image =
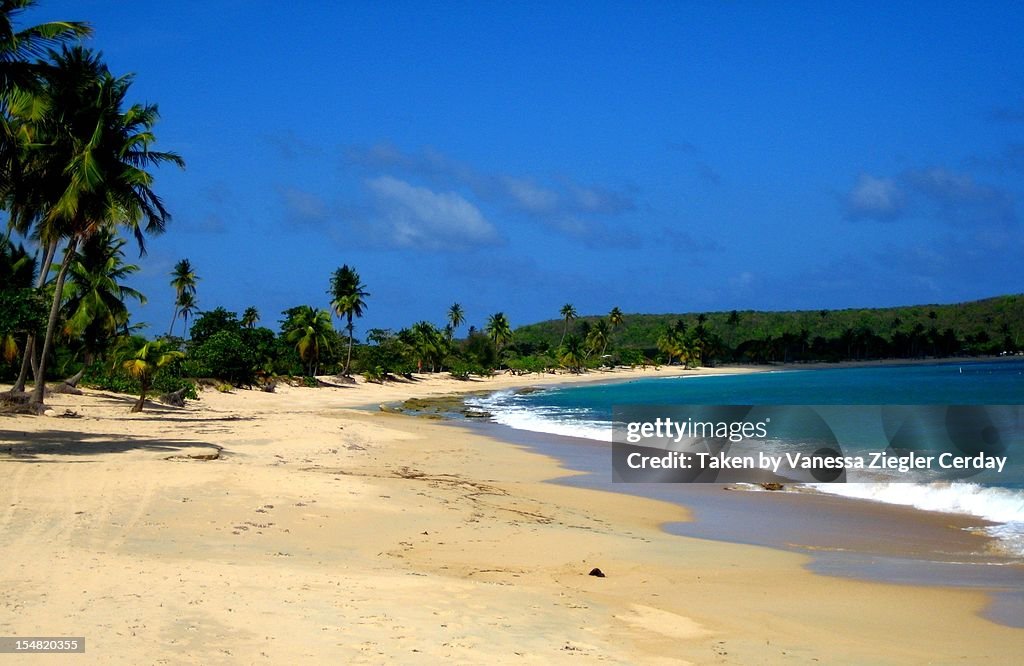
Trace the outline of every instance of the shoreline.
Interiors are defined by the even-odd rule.
[[[423,380],[412,387],[281,388],[279,394],[207,392],[183,409],[155,406],[140,414],[127,414],[133,398],[95,391],[50,399],[57,413],[72,410],[77,418],[0,416],[0,526],[8,536],[0,545],[0,574],[10,583],[0,613],[0,634],[87,636],[87,663],[135,663],[168,657],[176,663],[305,663],[323,661],[437,660],[552,663],[604,660],[619,663],[817,661],[890,663],[983,659],[1012,662],[1024,647],[1024,632],[982,619],[988,596],[978,591],[823,578],[804,569],[809,558],[799,554],[668,534],[660,526],[688,518],[683,507],[659,501],[545,482],[572,473],[553,458],[441,423],[364,410],[363,406],[404,396],[452,393],[452,381]],[[538,383],[518,377],[458,391]],[[597,566],[607,578],[586,575]]]
[[[599,441],[516,429],[501,424],[465,422],[453,424],[555,458],[569,471],[551,483],[667,502],[685,508],[689,519],[664,523],[660,528],[668,534],[728,544],[760,547],[806,556],[805,569],[817,575],[885,584],[974,589],[992,595],[983,617],[1007,627],[1024,628],[1024,583],[1024,563],[1015,555],[1003,554],[999,540],[978,530],[994,523],[972,516],[923,510],[914,507],[812,492],[749,491],[735,488],[729,483],[661,484],[613,483],[607,476],[606,445]]]

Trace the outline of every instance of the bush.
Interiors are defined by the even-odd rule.
[[[244,343],[241,335],[233,331],[221,330],[213,334],[203,342],[190,350],[189,359],[195,364],[189,368],[199,376],[214,377],[228,381],[235,385],[246,384],[250,385],[254,382],[257,359],[252,349]]]

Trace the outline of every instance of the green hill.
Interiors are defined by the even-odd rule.
[[[620,355],[628,350],[640,351],[647,358],[665,360],[665,354],[659,350],[659,340],[670,330],[680,331],[681,337],[695,346],[703,362],[763,362],[925,357],[930,356],[989,355],[1024,350],[1024,295],[1007,295],[964,303],[916,305],[890,308],[784,311],[741,311],[673,314],[628,314],[612,336],[607,352]],[[520,355],[543,354],[558,347],[565,325],[564,320],[555,319],[516,328],[513,347]],[[571,322],[568,332],[584,337],[601,316],[583,316]]]

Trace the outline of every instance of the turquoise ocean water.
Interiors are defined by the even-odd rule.
[[[525,393],[505,391],[472,400],[475,405],[492,413],[494,421],[514,429],[611,442],[613,406],[638,405],[885,405],[889,404],[982,405],[1024,404],[1024,360],[1005,361],[848,367],[835,369],[787,370],[739,375],[652,378],[614,384],[556,387]],[[815,485],[816,491],[933,511],[976,516],[995,523],[985,531],[1000,540],[1008,552],[1024,559],[1024,451],[1010,449],[1006,471],[998,483],[975,483],[968,481],[921,483],[855,483]]]

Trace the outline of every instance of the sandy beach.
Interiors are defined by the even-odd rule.
[[[544,482],[568,473],[551,458],[434,420],[380,412],[366,407],[416,397],[529,385],[664,376],[681,370],[665,368],[569,376],[500,376],[474,383],[427,377],[410,382],[312,389],[280,386],[275,394],[240,390],[225,394],[209,390],[181,409],[155,404],[141,414],[128,414],[132,397],[87,390],[84,396],[53,395],[54,417],[0,416],[0,577],[0,636],[85,636],[86,654],[34,656],[40,663],[439,663],[778,663],[1016,663],[1024,650],[1024,630],[998,625],[979,616],[988,600],[982,591],[884,584],[820,576],[806,570],[800,554],[666,534],[660,525],[687,519],[687,512],[674,504]],[[597,566],[607,577],[587,575]]]

